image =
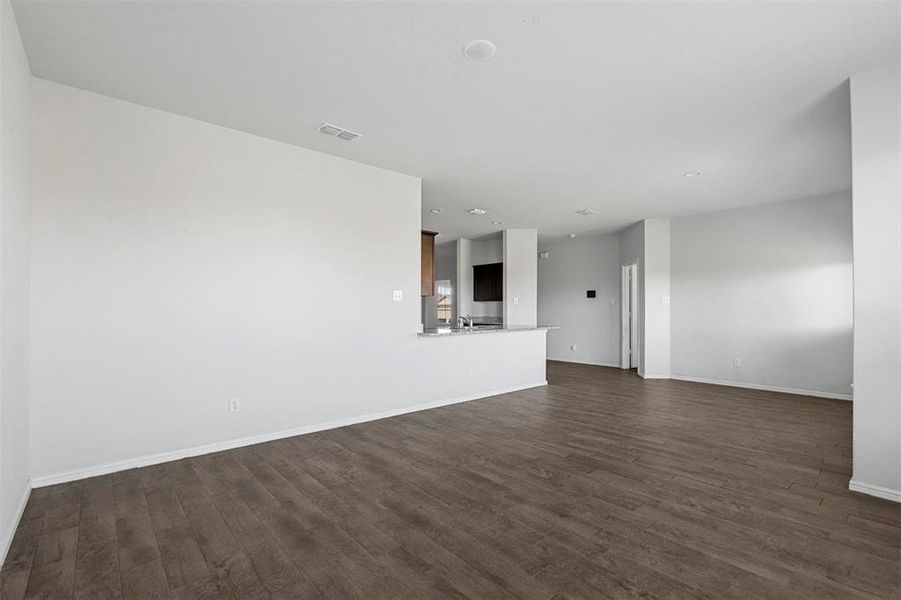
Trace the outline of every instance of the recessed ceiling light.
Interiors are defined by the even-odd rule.
[[[489,211],[483,209],[477,208],[472,208],[466,211],[469,214],[481,216],[487,214],[488,212]]]
[[[443,212],[443,209],[439,208],[434,208],[430,209],[430,211],[431,213],[438,214]]]
[[[496,52],[496,47],[494,43],[488,40],[482,39],[476,39],[463,46],[462,51],[465,57],[474,61],[484,61],[490,59]]]
[[[691,172],[686,172],[682,175],[685,177],[697,177],[703,174],[699,171],[693,171]]]
[[[576,211],[578,215],[579,214],[583,216],[590,216],[600,214],[596,210],[588,208],[587,208]]]
[[[568,233],[568,238],[572,239],[576,237],[576,233],[570,233],[569,235]]]
[[[492,221],[492,224],[495,225],[500,225],[503,223],[500,221]]]

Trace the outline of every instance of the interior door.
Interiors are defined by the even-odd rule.
[[[628,268],[629,286],[629,320],[628,324],[629,330],[629,368],[638,368],[639,353],[638,300],[638,286],[637,265],[633,264]]]
[[[633,264],[622,265],[621,282],[621,368],[626,369],[638,368],[640,360],[640,333],[639,316],[640,306],[638,286],[638,264]]]

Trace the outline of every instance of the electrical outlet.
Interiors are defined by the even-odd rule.
[[[241,410],[241,400],[237,398],[231,398],[229,401],[229,412],[232,413],[237,412]]]
[[[518,305],[519,303],[519,297],[513,297],[513,303],[514,305]]]
[[[741,358],[737,357],[733,359],[733,366],[736,367],[741,367],[743,366],[743,362]]]
[[[393,290],[392,298],[394,302],[402,302],[403,300],[403,291],[401,290]]]

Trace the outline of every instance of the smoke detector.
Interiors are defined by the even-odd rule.
[[[362,135],[325,122],[319,126],[319,132],[326,135],[340,139],[344,141],[352,141],[360,137]]]
[[[476,39],[465,44],[462,49],[463,54],[467,59],[478,62],[487,60],[494,56],[496,52],[496,47],[494,43],[488,40],[482,39]]]

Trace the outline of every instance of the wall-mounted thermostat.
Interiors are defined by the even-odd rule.
[[[586,295],[587,298],[596,298],[596,290],[587,290]]]

